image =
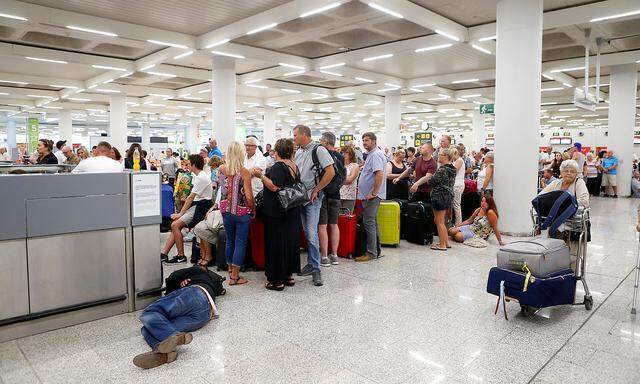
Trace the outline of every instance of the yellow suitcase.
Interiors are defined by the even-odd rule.
[[[400,217],[401,213],[400,206],[396,201],[381,201],[377,217],[378,226],[380,234],[380,241],[381,245],[385,245],[398,246],[400,242]]]

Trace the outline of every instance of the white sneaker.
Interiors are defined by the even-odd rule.
[[[322,257],[320,262],[321,266],[325,267],[329,267],[332,264],[330,259],[328,258],[330,257]]]
[[[339,264],[338,260],[338,256],[330,254],[329,256],[328,256],[332,265],[337,265]]]

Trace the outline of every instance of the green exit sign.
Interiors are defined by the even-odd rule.
[[[494,114],[494,104],[481,104],[479,108],[480,112],[480,114]]]

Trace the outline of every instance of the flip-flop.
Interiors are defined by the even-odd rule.
[[[433,245],[429,248],[433,250],[443,251],[447,251],[447,248],[442,248],[436,245]]]

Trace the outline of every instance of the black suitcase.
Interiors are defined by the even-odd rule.
[[[191,255],[190,262],[193,264],[197,264],[201,257],[200,246],[200,242],[198,237],[194,237],[192,241],[191,242],[192,246],[191,249]]]
[[[409,242],[422,245],[425,245],[433,243],[435,228],[433,211],[430,204],[422,202],[412,202],[407,204],[407,214],[405,239]]]
[[[224,228],[220,228],[218,234],[216,247],[215,245],[212,250],[214,254],[212,260],[215,260],[215,264],[217,268],[217,271],[228,271],[228,266],[226,262],[226,233]]]
[[[407,208],[408,200],[400,199],[395,199],[391,200],[397,202],[400,206],[400,237],[401,239],[405,239],[406,229],[407,212]]]

